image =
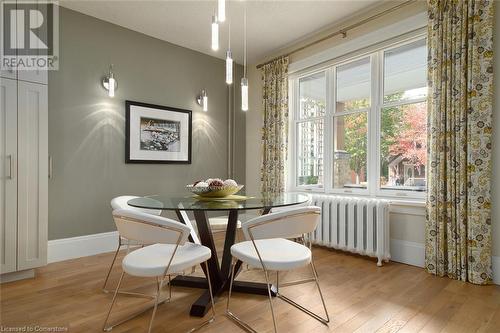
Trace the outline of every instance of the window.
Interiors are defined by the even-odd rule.
[[[319,186],[323,184],[323,177],[324,173],[323,162],[323,153],[324,149],[323,145],[324,135],[324,117],[326,113],[326,76],[324,71],[310,76],[299,79],[299,106],[298,119],[296,124],[297,142],[297,185],[315,185]]]
[[[419,191],[425,191],[426,185],[426,179],[425,168],[426,164],[427,118],[427,107],[426,100],[427,94],[426,69],[427,53],[425,39],[384,52],[384,89],[381,113],[380,154],[381,161],[380,172],[380,185],[383,190],[392,189]]]
[[[333,118],[333,145],[334,149],[333,160],[333,188],[366,188],[367,184],[368,118],[371,103],[370,94],[370,58],[369,57],[336,67],[336,94]]]
[[[426,188],[427,90],[427,55],[426,40],[422,38],[401,44],[333,65],[320,71],[299,76],[291,79],[292,95],[292,134],[293,138],[291,184],[295,189],[314,188],[333,193],[356,193],[370,195],[421,197]]]

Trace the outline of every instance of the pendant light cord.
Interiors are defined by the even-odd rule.
[[[245,79],[247,75],[247,52],[247,14],[246,1],[244,4],[244,75]]]

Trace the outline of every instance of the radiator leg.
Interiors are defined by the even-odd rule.
[[[382,259],[383,258],[379,257],[378,258],[377,266],[380,267],[382,267],[383,263],[382,265]]]

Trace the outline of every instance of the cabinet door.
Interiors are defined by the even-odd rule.
[[[48,194],[48,93],[46,85],[18,81],[18,208],[18,259],[17,270],[23,270],[45,265],[47,260]]]
[[[20,80],[37,83],[48,84],[48,72],[46,69],[40,70],[25,70],[19,69],[17,72],[17,76],[18,80]],[[33,24],[34,26],[38,26],[42,23],[37,20],[43,20],[43,17],[35,16],[30,19],[30,24]],[[47,29],[37,31],[37,34],[48,34]],[[35,44],[40,47],[40,39],[37,39]],[[37,2],[44,3],[45,6],[45,1],[41,1],[37,0]],[[29,1],[32,3],[34,1]],[[19,35],[17,38],[19,39]],[[31,39],[30,42],[31,44]]]
[[[16,162],[17,158],[17,81],[9,79],[1,78],[0,81],[0,184],[0,273],[8,273],[16,270],[17,244],[17,168]]]
[[[17,70],[18,80],[20,80],[37,83],[46,84],[48,83],[48,71],[46,70],[40,70],[36,69],[38,70]]]
[[[0,76],[2,79],[3,80],[4,78],[13,79],[15,80],[17,77],[17,71],[11,68],[6,69],[8,70],[1,70],[0,72]]]
[[[0,70],[0,76],[3,80],[3,78],[16,79],[17,77],[17,70],[14,68],[9,67],[3,70]],[[17,28],[17,17],[14,15],[15,16],[11,17],[13,26],[16,30]],[[17,31],[17,30],[13,31],[11,31],[12,36],[17,36]],[[17,37],[16,38],[11,41],[17,43]]]

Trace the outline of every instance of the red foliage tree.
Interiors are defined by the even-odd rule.
[[[407,105],[402,108],[404,122],[405,122],[396,138],[396,142],[390,146],[390,153],[393,155],[400,155],[407,160],[418,167],[425,166],[427,161],[427,156],[426,152],[427,148],[427,108],[426,103],[419,103]]]

